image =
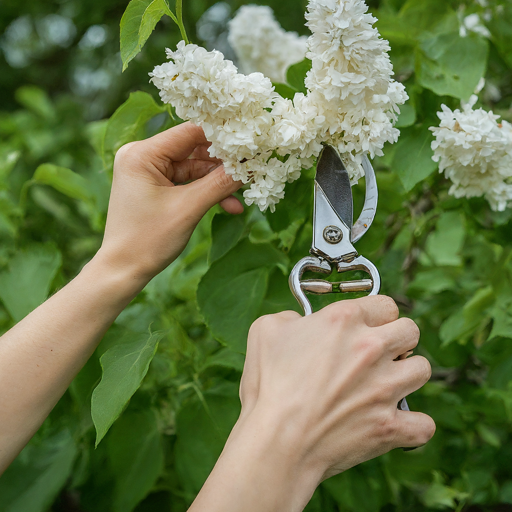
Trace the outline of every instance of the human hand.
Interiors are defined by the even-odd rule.
[[[226,175],[220,161],[211,158],[208,153],[209,144],[202,129],[189,123],[185,123],[146,140],[125,145],[117,153],[114,166],[114,175],[104,240],[100,252],[110,265],[127,269],[145,283],[169,265],[184,249],[195,227],[207,211],[218,202],[228,213],[239,214],[244,210],[239,201],[231,195],[242,186]]]
[[[303,318],[293,311],[262,317],[253,324],[249,335],[246,361],[240,389],[242,412],[217,465],[191,510],[265,512],[286,510],[296,512],[303,510],[320,481],[398,447],[417,447],[426,443],[435,433],[434,421],[424,413],[398,411],[397,404],[401,399],[423,386],[430,379],[431,369],[427,360],[420,356],[406,358],[419,342],[419,329],[410,319],[398,319],[398,308],[392,299],[383,295],[332,304],[319,312]],[[227,482],[234,480],[233,488],[226,494]],[[223,500],[220,489],[229,497]]]
[[[398,358],[412,352],[419,340],[419,329],[412,320],[405,318],[398,319],[398,308],[392,299],[385,295],[335,303],[307,318],[290,311],[256,320],[249,334],[246,364],[241,386],[242,418],[256,414],[265,416],[268,421],[285,429],[294,440],[294,446],[302,450],[310,466],[315,467],[322,480],[398,447],[417,447],[425,444],[435,433],[435,423],[424,413],[400,411],[397,407],[399,400],[425,385],[431,375],[430,363],[423,357]]]

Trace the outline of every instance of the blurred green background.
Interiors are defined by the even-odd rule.
[[[385,148],[386,157],[374,160],[382,196],[375,225],[358,247],[382,272],[383,288],[422,329],[420,352],[429,358],[435,371],[431,382],[408,400],[412,408],[432,414],[438,425],[438,432],[428,446],[410,453],[395,451],[323,483],[308,506],[308,512],[512,511],[512,209],[495,214],[483,199],[457,200],[448,195],[449,186],[431,159],[429,127],[435,125],[442,102],[456,109],[483,75],[488,79],[479,103],[512,121],[512,5],[511,1],[373,0],[369,4],[383,36],[391,41],[394,69],[412,97],[399,120],[402,137],[397,145]],[[0,480],[0,512],[103,512],[186,511],[213,465],[239,412],[238,389],[247,329],[257,315],[298,308],[287,287],[287,275],[297,260],[307,254],[311,240],[312,172],[307,170],[302,178],[288,188],[287,197],[274,214],[263,214],[251,207],[235,219],[213,210],[202,222],[184,254],[160,276],[125,310],[37,435]],[[123,74],[119,48],[119,24],[127,3],[119,0],[1,1],[0,17],[0,332],[4,332],[72,278],[100,247],[107,209],[113,156],[122,143],[151,135],[177,122],[159,100],[147,74],[165,59],[164,49],[180,41],[179,31],[169,18],[162,19],[146,45]],[[244,1],[228,1],[200,19],[215,1],[189,0],[184,5],[184,20],[192,40],[210,46],[224,45],[226,21]],[[104,399],[115,384],[111,361],[133,350],[148,354],[141,370],[129,361],[125,370],[132,390],[123,390],[124,398],[112,411]],[[284,28],[307,34],[304,22],[305,1],[279,0],[258,3],[271,5]],[[470,13],[478,13],[491,34],[460,36],[460,26]],[[259,284],[251,298],[232,283]],[[96,434],[103,438],[95,450]],[[221,291],[214,302],[211,291]]]

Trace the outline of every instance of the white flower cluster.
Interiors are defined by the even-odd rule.
[[[505,121],[498,123],[499,116],[481,109],[472,109],[478,100],[475,94],[468,103],[463,103],[462,108],[454,111],[443,105],[443,111],[438,113],[441,122],[439,127],[431,128],[436,138],[431,147],[434,151],[434,160],[439,163],[439,169],[453,182],[450,193],[456,197],[474,197],[485,196],[494,211],[502,211],[512,204],[512,125]]]
[[[363,154],[381,155],[385,141],[396,142],[399,132],[393,127],[399,108],[407,99],[404,87],[392,79],[392,67],[388,55],[389,47],[373,26],[376,20],[368,13],[364,0],[310,0],[307,17],[312,34],[308,41],[309,53],[313,66],[306,79],[308,95],[297,93],[293,101],[283,98],[275,92],[270,79],[259,73],[244,75],[220,53],[180,42],[176,51],[167,50],[168,62],[155,68],[151,75],[153,83],[159,88],[162,100],[173,105],[178,116],[203,127],[207,138],[212,142],[209,154],[223,160],[226,172],[235,178],[251,185],[244,195],[247,204],[257,204],[262,211],[269,208],[273,211],[276,203],[284,197],[285,184],[299,178],[302,168],[310,168],[321,151],[323,142],[338,148],[349,164],[352,179],[356,180],[363,174],[360,164]]]
[[[257,203],[261,209],[272,208],[284,195],[285,182],[299,178],[302,166],[313,163],[300,159],[299,155],[281,151],[279,146],[286,140],[289,146],[293,137],[300,138],[295,122],[301,122],[292,118],[288,129],[284,118],[288,107],[293,109],[293,104],[277,95],[270,80],[261,73],[255,73],[248,75],[240,74],[232,62],[225,60],[222,54],[216,51],[209,52],[203,48],[191,44],[187,45],[182,41],[175,52],[167,50],[170,61],[155,68],[151,75],[153,83],[159,88],[162,100],[173,105],[179,117],[191,121],[204,129],[207,138],[212,144],[209,154],[223,161],[227,173],[246,183],[251,183],[251,188],[244,193],[247,204]],[[281,110],[283,119],[278,119],[276,109]],[[278,158],[278,152],[283,157],[288,156],[287,160]]]
[[[382,156],[382,148],[386,142],[394,143],[398,140],[399,130],[393,127],[399,113],[398,105],[403,104],[408,98],[403,85],[393,80],[393,69],[388,53],[390,49],[388,42],[380,38],[378,30],[372,26],[377,20],[367,12],[368,8],[362,0],[312,0],[307,16],[308,25],[312,32],[307,56],[314,64],[306,79],[309,101],[318,107],[320,115],[325,116],[320,139],[338,148],[340,153],[350,155],[359,163],[363,153]]]
[[[246,74],[254,72],[261,72],[274,82],[285,83],[287,70],[292,65],[302,61],[306,57],[307,45],[307,37],[285,31],[275,18],[272,9],[267,6],[248,5],[240,8],[235,17],[229,22],[229,33],[228,40],[237,55],[240,71]]]

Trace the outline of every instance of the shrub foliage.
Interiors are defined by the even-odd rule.
[[[417,321],[423,331],[419,351],[433,363],[433,380],[409,399],[411,408],[433,415],[439,430],[427,447],[411,452],[395,451],[322,483],[306,511],[384,512],[512,510],[512,209],[496,214],[483,199],[455,199],[448,194],[450,184],[437,171],[430,146],[441,103],[456,108],[471,95],[482,76],[502,94],[481,94],[482,104],[512,122],[512,5],[509,0],[487,0],[497,14],[486,23],[492,38],[471,32],[464,38],[459,33],[461,20],[469,13],[484,13],[483,3],[440,0],[384,0],[370,2],[382,35],[391,42],[394,67],[411,98],[400,117],[401,141],[375,160],[381,197],[375,224],[357,248],[378,265],[383,277],[383,292],[398,301],[403,313]],[[273,215],[249,207],[241,217],[231,217],[215,209],[201,222],[185,252],[141,293],[119,317],[42,428],[0,480],[0,510],[7,512],[81,511],[120,512],[160,510],[185,511],[212,468],[239,413],[238,389],[248,328],[259,315],[297,308],[286,279],[295,262],[309,252],[312,232],[313,168],[290,187]],[[126,142],[144,138],[179,122],[147,82],[147,72],[164,58],[163,49],[181,39],[179,29],[164,19],[148,39],[160,16],[175,12],[164,0],[132,0],[121,23],[121,55],[129,69],[106,89],[87,96],[69,88],[64,77],[80,64],[106,66],[116,51],[116,29],[126,4],[112,0],[69,11],[77,30],[69,47],[29,53],[30,65],[13,69],[3,62],[0,86],[6,94],[0,117],[0,329],[4,332],[71,279],[99,248],[106,216],[114,153]],[[284,26],[304,33],[301,2],[282,0],[271,3]],[[23,15],[35,24],[46,14],[35,0],[20,7],[8,1],[0,22],[4,28]],[[100,49],[84,50],[81,41],[89,25],[102,25],[111,36]],[[194,23],[213,2],[193,0],[183,5],[188,34],[194,34]],[[279,90],[294,91],[308,67],[300,64],[289,74],[291,83]],[[362,190],[355,188],[356,204],[362,204]],[[317,309],[326,304],[325,299],[314,302]],[[54,12],[64,4],[48,4]],[[232,1],[233,9],[245,2]]]

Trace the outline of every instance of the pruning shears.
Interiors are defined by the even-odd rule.
[[[378,199],[378,188],[374,170],[367,156],[363,157],[362,163],[366,184],[365,202],[362,212],[357,221],[353,223],[353,195],[348,171],[338,151],[326,144],[318,160],[314,194],[313,238],[310,256],[304,258],[297,263],[291,272],[289,280],[291,290],[303,309],[306,316],[313,313],[312,307],[306,293],[320,295],[333,293],[368,292],[370,296],[380,294],[381,280],[377,267],[367,259],[359,254],[354,246],[370,228],[376,215]],[[324,280],[302,280],[303,275],[307,271],[330,275],[334,267],[341,274],[346,272],[360,270],[366,272],[370,278],[357,281],[348,281],[332,282]],[[408,402],[404,399],[397,404],[399,409],[409,411]]]

